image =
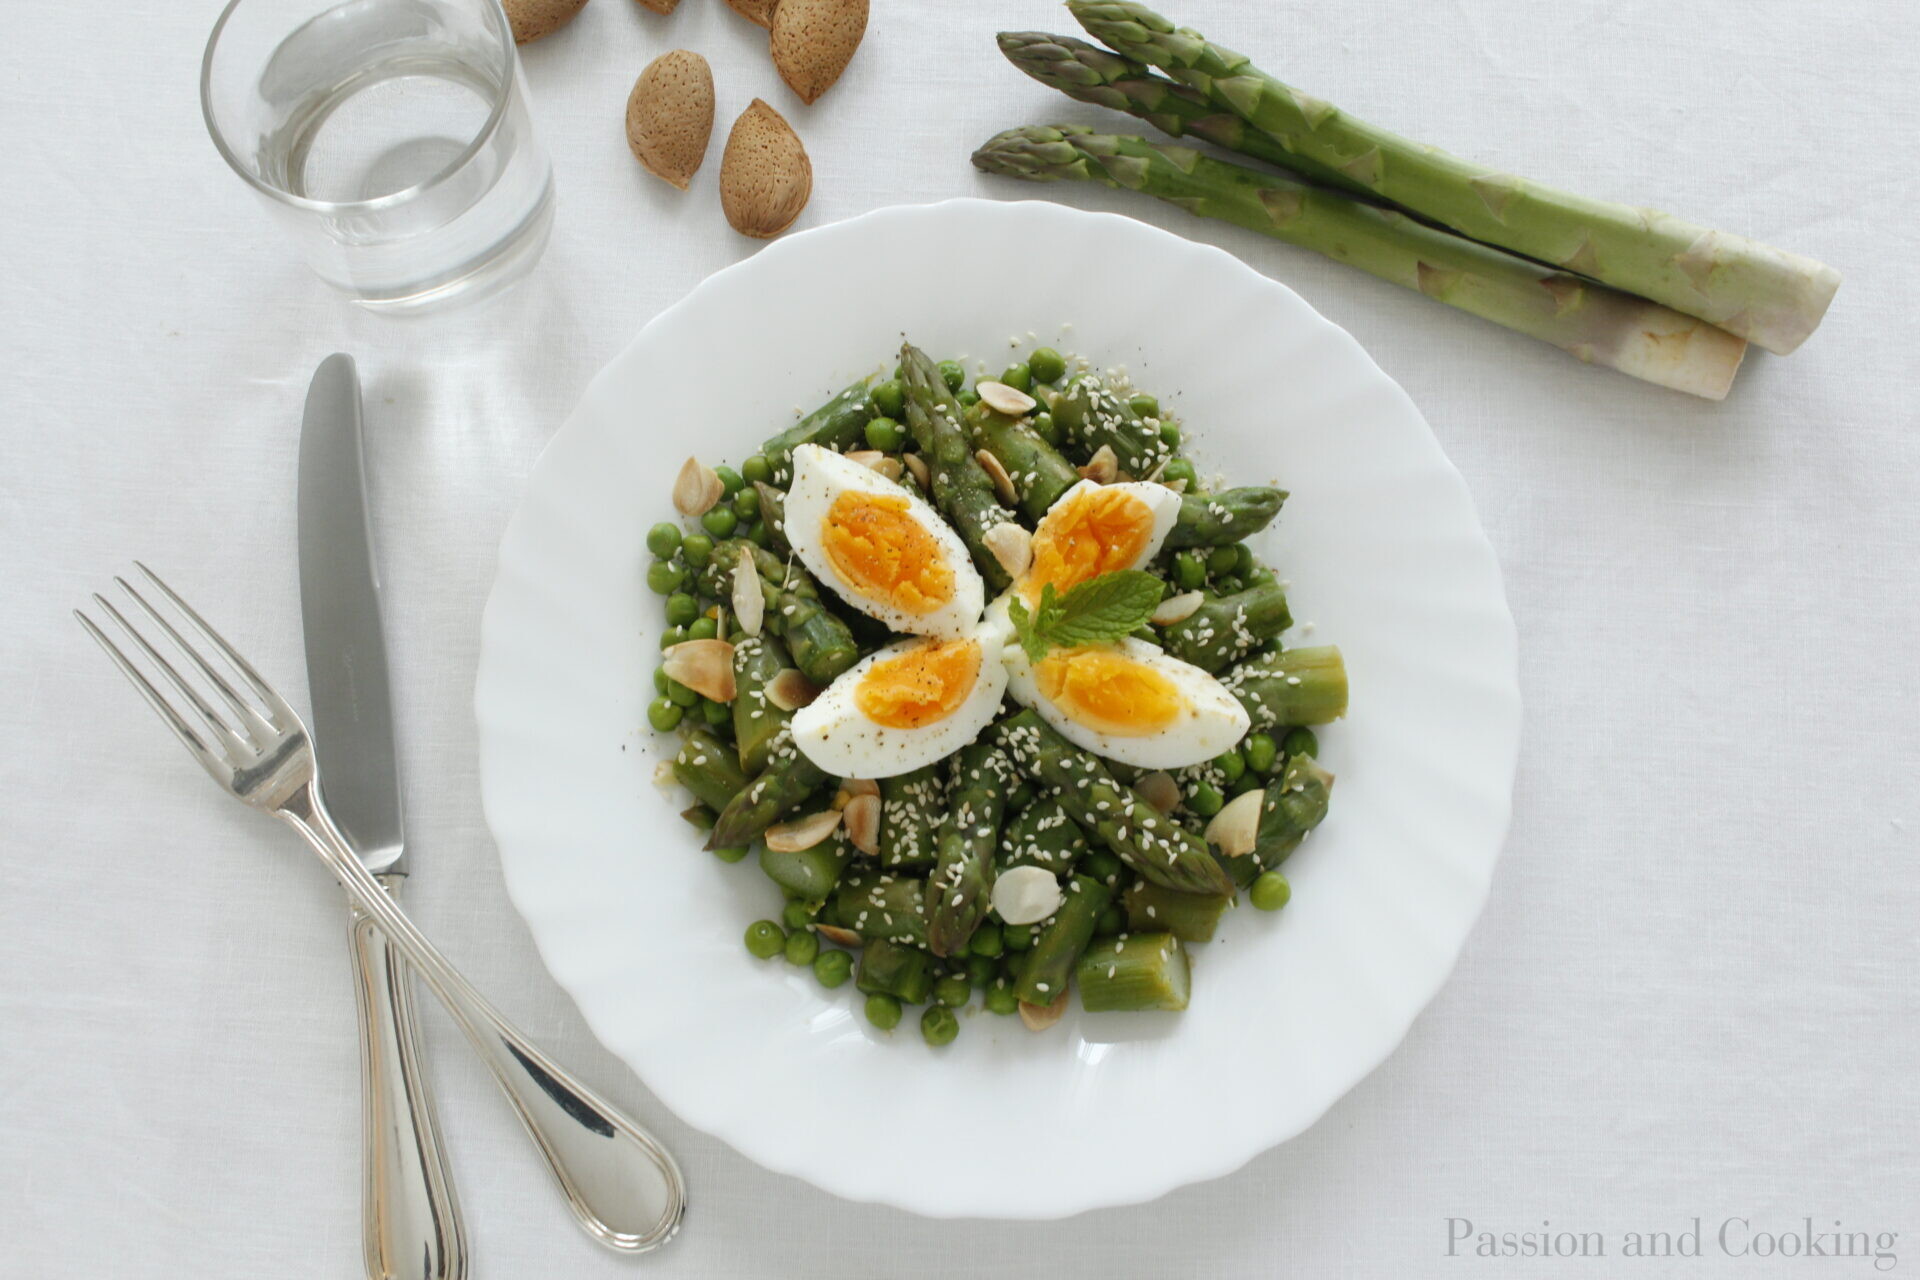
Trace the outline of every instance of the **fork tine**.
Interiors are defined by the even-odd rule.
[[[228,663],[246,682],[268,711],[270,719],[281,721],[275,728],[284,729],[298,722],[298,717],[284,700],[233,647],[229,644],[182,598],[143,563],[136,560],[134,565],[148,581],[167,598],[205,640],[216,647]]]
[[[241,739],[218,715],[212,707],[153,644],[104,596],[94,593],[93,600],[140,649],[148,659],[201,716],[229,759],[237,762],[240,757],[254,754],[253,748]]]
[[[238,718],[244,731],[256,746],[263,746],[274,737],[274,730],[253,706],[244,700],[220,671],[212,665],[200,651],[188,642],[168,619],[157,610],[124,578],[116,576],[114,580],[142,611],[165,632],[177,649],[188,658],[216,690]]]
[[[224,782],[224,773],[230,767],[225,758],[211,749],[138,668],[134,666],[117,644],[102,631],[92,619],[76,609],[73,615],[110,659],[178,738],[208,771]]]

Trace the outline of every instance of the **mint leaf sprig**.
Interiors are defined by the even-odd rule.
[[[1103,644],[1119,640],[1146,623],[1162,599],[1164,583],[1153,575],[1137,569],[1104,573],[1058,595],[1051,584],[1044,585],[1032,611],[1017,593],[1009,602],[1009,615],[1020,643],[1031,661],[1038,663],[1050,649]]]

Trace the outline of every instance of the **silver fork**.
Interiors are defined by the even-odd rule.
[[[89,616],[75,610],[79,622],[216,782],[245,804],[279,818],[299,832],[355,901],[402,951],[467,1036],[560,1182],[571,1208],[588,1232],[602,1243],[625,1252],[642,1253],[671,1240],[685,1213],[684,1183],[675,1160],[652,1136],[557,1065],[500,1014],[432,945],[353,854],[325,809],[308,734],[299,716],[201,616],[142,563],[135,566],[200,640],[198,647],[123,577],[114,579],[135,607],[219,697],[230,715],[223,717],[153,642],[110,601],[96,592],[93,602],[131,641],[173,696],[164,693]],[[207,656],[206,649],[218,655],[245,688],[246,698]]]

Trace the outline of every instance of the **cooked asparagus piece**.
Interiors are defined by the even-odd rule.
[[[1206,942],[1212,940],[1218,922],[1233,901],[1231,894],[1199,894],[1179,893],[1151,884],[1137,883],[1123,895],[1128,930],[1136,932],[1163,930],[1186,942]]]
[[[754,484],[755,490],[759,498],[760,518],[766,525],[769,536],[770,549],[782,557],[790,555],[792,549],[786,538],[784,526],[786,491],[760,480]]]
[[[1164,1010],[1183,1011],[1189,1003],[1190,969],[1187,953],[1180,938],[1171,932],[1134,933],[1110,945],[1094,945],[1078,962],[1076,976],[1082,1006],[1087,1012]]]
[[[796,667],[816,683],[826,684],[859,660],[860,650],[845,621],[823,606],[817,585],[804,567],[743,539],[731,539],[717,544],[699,580],[703,593],[722,602],[732,599],[732,574],[743,549],[750,551],[763,584],[765,627],[785,641]]]
[[[1019,511],[1032,523],[1037,523],[1056,502],[1058,498],[1081,479],[1077,469],[1039,435],[1027,421],[999,413],[982,402],[967,410],[966,423],[972,442],[998,460],[1012,480],[1019,497]]]
[[[1277,515],[1287,495],[1285,491],[1270,487],[1243,487],[1210,494],[1187,494],[1183,498],[1178,517],[1164,545],[1173,549],[1227,545],[1239,542],[1265,528]]]
[[[1022,866],[1038,866],[1059,876],[1069,871],[1089,847],[1086,834],[1056,796],[1040,796],[1022,809],[1009,820],[1001,842],[1002,855],[998,860],[1001,870]]]
[[[883,939],[875,939],[866,943],[862,951],[856,978],[856,988],[863,993],[891,995],[908,1004],[924,1003],[931,993],[935,980],[935,961],[926,952]]]
[[[945,810],[944,770],[938,763],[879,781],[883,808],[879,858],[881,866],[891,869],[929,866],[935,860],[936,833]]]
[[[884,939],[916,947],[924,947],[927,939],[927,923],[925,882],[912,877],[864,872],[841,880],[836,896],[836,909],[841,925],[867,939]]]
[[[777,639],[765,633],[740,640],[732,649],[736,692],[732,708],[732,719],[740,763],[746,773],[758,775],[766,766],[773,742],[794,714],[777,706],[767,697],[766,688],[778,673],[792,665],[792,659]]]
[[[1269,870],[1283,862],[1327,815],[1334,776],[1318,764],[1313,757],[1302,754],[1290,758],[1280,778],[1266,788],[1254,854],[1262,870]]]
[[[1178,891],[1230,893],[1233,885],[1202,840],[1163,815],[1138,791],[1120,784],[1099,757],[1075,747],[1028,708],[1002,722],[993,732],[1006,746],[1017,766],[1052,789],[1073,819],[1146,880]]]
[[[1048,1005],[1065,990],[1076,963],[1091,941],[1098,919],[1111,900],[1111,889],[1091,877],[1076,874],[1068,883],[1060,907],[1037,934],[1013,989],[1017,998],[1027,1004]]]
[[[838,832],[817,845],[798,851],[776,851],[762,847],[758,859],[762,871],[790,896],[811,903],[823,902],[833,893],[852,854],[852,848]]]
[[[756,838],[780,818],[800,808],[827,780],[826,775],[797,749],[793,742],[790,726],[783,726],[770,745],[766,768],[721,810],[706,847],[711,849],[743,845]]]
[[[1205,156],[1178,144],[1157,144],[1138,137],[1098,134],[1082,125],[1011,129],[986,142],[972,158],[982,170],[1039,181],[1082,180],[1141,191],[1203,216],[1212,217],[1321,253],[1460,309],[1557,346],[1585,362],[1598,363],[1651,382],[1712,399],[1724,398],[1744,353],[1745,341],[1695,317],[1503,251],[1291,175],[1262,172]]]
[[[1085,456],[1091,457],[1103,446],[1111,447],[1119,469],[1135,479],[1147,478],[1172,457],[1172,449],[1161,434],[1158,423],[1141,418],[1128,402],[1094,374],[1077,377],[1053,400],[1052,414],[1065,440]]]
[[[994,853],[998,842],[1006,796],[1015,784],[1013,765],[992,737],[984,737],[962,749],[958,757],[946,815],[937,835],[937,862],[926,883],[927,945],[934,955],[944,957],[961,953],[990,908]]]
[[[906,394],[907,425],[931,473],[932,499],[954,527],[969,550],[992,595],[1010,586],[1010,577],[989,548],[986,539],[992,529],[1015,518],[999,501],[992,480],[975,457],[975,450],[963,426],[963,408],[944,381],[935,362],[910,343],[900,349]]]
[[[716,811],[726,808],[748,785],[748,777],[738,764],[733,750],[705,729],[696,728],[689,732],[676,755],[673,766],[675,778],[706,806]]]
[[[1284,650],[1257,655],[1235,667],[1221,679],[1222,686],[1240,702],[1250,716],[1252,731],[1291,726],[1308,726],[1328,723],[1345,715],[1348,695],[1347,675],[1339,649],[1335,645]]]
[[[868,377],[850,385],[820,407],[764,443],[760,451],[771,464],[774,483],[783,487],[791,481],[791,453],[801,444],[812,443],[840,452],[862,438],[865,426],[878,414],[871,397]]]
[[[1209,596],[1191,616],[1163,629],[1160,639],[1166,653],[1215,674],[1266,641],[1283,633],[1291,624],[1285,593],[1277,582],[1265,582],[1227,596]]]

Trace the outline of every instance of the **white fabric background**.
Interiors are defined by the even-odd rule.
[[[1303,253],[1113,192],[1051,188],[1070,203],[1123,211],[1237,251],[1350,329],[1423,408],[1476,494],[1518,617],[1528,718],[1512,836],[1485,914],[1452,979],[1396,1055],[1307,1134],[1230,1177],[1139,1207],[1050,1224],[948,1223],[845,1203],[756,1167],[665,1114],[549,981],[504,894],[476,794],[470,683],[496,542],[532,463],[590,375],[654,313],[755,246],[725,229],[714,192],[720,140],[686,196],[642,174],[620,134],[627,88],[654,53],[688,45],[713,61],[725,125],[756,94],[794,119],[817,170],[808,227],[893,202],[1044,193],[970,170],[969,149],[1009,123],[1099,117],[1019,77],[992,48],[997,27],[1065,27],[1066,14],[1037,0],[878,0],[869,38],[842,83],[810,110],[778,84],[757,32],[710,0],[665,19],[607,0],[524,56],[561,197],[555,243],[531,280],[488,308],[412,324],[364,317],[312,280],[204,139],[194,88],[201,44],[217,3],[15,6],[0,53],[6,450],[0,504],[6,690],[0,720],[0,1274],[10,1277],[345,1276],[359,1273],[357,1081],[339,896],[291,838],[216,794],[112,673],[66,614],[137,554],[171,576],[290,691],[302,689],[292,510],[297,412],[311,367],[331,349],[355,352],[366,377],[416,871],[409,902],[423,926],[539,1040],[662,1133],[686,1163],[694,1212],[671,1251],[636,1265],[605,1255],[573,1229],[508,1114],[444,1020],[431,1014],[432,1056],[480,1276],[1152,1276],[1553,1274],[1547,1263],[1446,1260],[1446,1217],[1497,1230],[1683,1228],[1692,1217],[1898,1231],[1901,1270],[1920,1267],[1920,873],[1915,873],[1920,425],[1914,347],[1920,17],[1911,5],[1667,0],[1374,0],[1348,5],[1171,0],[1179,16],[1353,110],[1532,176],[1669,209],[1827,259],[1848,278],[1825,328],[1789,361],[1757,353],[1720,406],[1628,381]],[[1700,1262],[1569,1264],[1584,1275],[1865,1274],[1871,1264],[1729,1261],[1710,1245]],[[1260,1107],[1255,1081],[1226,1101]]]

